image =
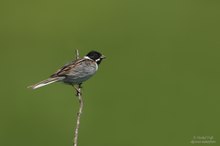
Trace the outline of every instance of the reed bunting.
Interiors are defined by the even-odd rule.
[[[56,82],[63,82],[70,85],[74,85],[78,84],[79,85],[83,83],[83,82],[87,80],[92,76],[93,76],[98,69],[98,67],[102,61],[105,57],[105,56],[100,53],[96,51],[92,51],[82,58],[78,59],[77,59],[68,64],[64,66],[56,72],[50,76],[51,77],[38,83],[30,86],[28,88],[36,89],[47,85]]]

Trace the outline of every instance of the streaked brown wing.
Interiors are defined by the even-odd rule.
[[[83,58],[81,59],[79,59],[75,60],[68,64],[64,66],[60,69],[55,72],[55,73],[50,76],[50,77],[54,77],[63,76],[67,74],[70,70],[73,70],[74,66],[83,61],[85,59]]]

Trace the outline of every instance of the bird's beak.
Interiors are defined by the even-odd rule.
[[[107,57],[103,55],[102,54],[101,59],[105,59]]]

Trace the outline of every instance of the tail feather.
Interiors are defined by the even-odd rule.
[[[36,89],[47,85],[61,80],[64,78],[56,77],[54,78],[49,78],[38,83],[27,87],[28,88]]]

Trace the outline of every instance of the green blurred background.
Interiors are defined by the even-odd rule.
[[[74,58],[74,50],[78,48],[82,57],[91,50],[97,50],[106,55],[107,59],[103,61],[96,75],[83,86],[85,106],[81,121],[79,146],[131,146],[188,146],[195,136],[213,136],[217,144],[219,140],[220,132],[219,125],[220,97],[219,59],[220,47],[220,2],[215,0],[211,1],[205,0],[166,1],[162,0],[84,0],[80,1],[72,0],[40,0],[36,1],[20,0],[2,0],[0,4],[0,62],[1,66],[0,99],[0,146],[71,146],[78,107],[78,102],[71,87],[60,84],[53,84],[37,90],[26,89],[27,86],[46,78],[60,67]]]

